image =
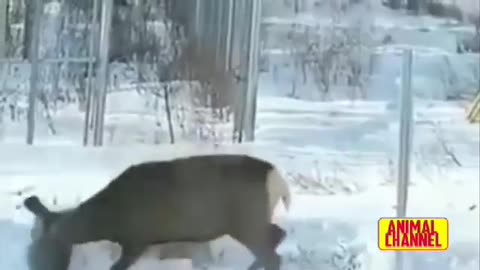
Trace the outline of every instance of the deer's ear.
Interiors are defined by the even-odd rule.
[[[23,203],[26,209],[27,209],[31,212],[37,217],[41,219],[46,219],[50,216],[52,215],[51,211],[42,203],[38,197],[34,195],[29,197],[25,199]]]

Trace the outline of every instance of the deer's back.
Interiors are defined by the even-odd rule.
[[[268,163],[251,157],[238,155],[213,155],[211,156],[200,156],[178,159],[170,161],[149,162],[132,166],[122,173],[103,190],[82,205],[84,209],[93,209],[96,220],[100,223],[109,224],[106,228],[113,228],[119,239],[125,236],[152,241],[160,241],[165,238],[187,241],[216,237],[219,232],[227,230],[243,215],[249,215],[253,206],[266,205],[267,199],[266,182],[265,178],[272,166]]]

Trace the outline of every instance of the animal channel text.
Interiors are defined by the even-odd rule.
[[[380,250],[385,251],[393,251],[434,252],[443,252],[448,250],[449,246],[449,224],[447,218],[414,218],[416,219],[381,218],[378,222],[378,245]]]

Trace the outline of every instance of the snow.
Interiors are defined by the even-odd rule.
[[[275,220],[289,232],[288,237],[278,250],[284,259],[284,269],[360,269],[387,269],[393,255],[379,252],[376,243],[376,225],[379,217],[394,216],[395,199],[394,168],[398,129],[395,125],[396,112],[389,103],[382,101],[356,101],[312,102],[276,97],[260,97],[259,102],[256,142],[252,144],[232,145],[187,144],[150,146],[110,146],[98,149],[73,145],[73,140],[66,145],[51,138],[31,147],[5,139],[0,146],[0,173],[3,185],[0,190],[0,238],[5,245],[0,253],[0,269],[25,269],[24,250],[29,241],[32,216],[22,208],[17,209],[27,194],[37,194],[52,207],[61,208],[73,206],[99,189],[126,166],[134,162],[155,159],[168,159],[178,156],[215,151],[248,153],[269,159],[280,167],[290,181],[294,194],[292,207],[287,214],[280,206]],[[479,184],[478,179],[479,129],[467,123],[462,105],[455,102],[417,100],[415,110],[416,116],[412,181],[409,193],[408,214],[412,216],[439,216],[448,218],[451,225],[451,247],[449,252],[442,254],[408,255],[409,269],[416,270],[478,269],[478,255],[479,225],[478,212]],[[117,246],[104,242],[76,247],[70,269],[107,269],[119,251]],[[251,256],[237,243],[223,239],[215,243],[217,253],[224,249],[224,255],[216,264],[217,269],[245,268],[251,261]],[[190,269],[189,260],[169,260],[162,262],[155,259],[153,250],[140,259],[132,269],[152,269],[157,266],[175,269]],[[445,140],[462,164],[457,167],[441,149],[439,139]],[[58,120],[64,117],[69,121],[58,121],[75,127],[72,112],[57,116]],[[442,128],[442,137],[438,138],[438,128],[432,127],[433,122]],[[473,205],[478,205],[473,211],[468,209]],[[53,204],[54,197],[58,205]]]
[[[450,96],[475,94],[478,81],[471,69],[480,61],[479,54],[456,54],[456,38],[462,33],[473,33],[474,27],[467,25],[447,25],[445,19],[399,14],[376,4],[368,24],[375,28],[375,35],[391,34],[395,43],[373,48],[374,62],[366,100],[351,100],[341,90],[327,101],[320,101],[318,90],[310,83],[297,85],[298,98],[283,97],[290,91],[293,74],[291,66],[283,66],[291,57],[285,48],[269,48],[271,66],[280,66],[276,72],[261,74],[255,140],[253,144],[231,145],[231,123],[218,125],[214,128],[223,132],[218,145],[202,142],[192,143],[185,137],[173,146],[167,145],[166,132],[160,131],[161,145],[152,145],[159,129],[156,125],[158,117],[165,117],[153,109],[152,97],[124,89],[134,88],[131,71],[129,80],[121,64],[111,66],[112,74],[120,78],[116,91],[108,94],[105,124],[107,146],[101,148],[81,147],[83,115],[75,104],[61,107],[52,115],[58,135],[51,135],[43,116],[38,116],[34,146],[25,146],[25,120],[13,122],[0,118],[0,243],[0,270],[26,270],[25,249],[29,243],[33,216],[21,207],[22,199],[31,194],[39,195],[51,208],[58,209],[74,206],[101,188],[120,171],[132,163],[155,159],[170,159],[179,156],[212,152],[247,153],[268,159],[277,165],[288,179],[293,192],[293,202],[289,213],[279,206],[275,219],[289,234],[278,250],[283,259],[282,269],[373,270],[391,270],[393,255],[377,250],[377,219],[396,215],[396,168],[398,136],[398,112],[397,99],[400,89],[401,49],[412,48],[415,55],[413,71],[414,113],[414,135],[407,215],[415,217],[447,217],[450,225],[450,249],[447,253],[406,254],[408,270],[478,270],[479,266],[480,128],[465,120],[468,101],[448,100]],[[119,247],[113,243],[103,242],[76,246],[69,270],[107,269],[119,255]],[[253,259],[244,248],[227,237],[213,242],[218,261],[208,269],[244,269]],[[27,64],[14,64],[2,69],[3,89],[26,92],[30,69]],[[192,269],[190,260],[157,260],[154,247],[130,269]],[[296,16],[270,16],[263,21],[277,25],[297,23],[311,26],[332,25],[330,17],[302,13]],[[456,0],[465,10],[478,10],[478,0]],[[58,13],[58,5],[53,2],[44,11],[52,16]],[[160,34],[165,24],[152,22],[148,26]],[[14,97],[21,110],[25,110],[27,105],[20,97]]]

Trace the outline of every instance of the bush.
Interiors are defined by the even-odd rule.
[[[430,0],[425,2],[425,4],[424,8],[427,13],[431,15],[436,17],[457,19],[458,21],[462,21],[463,19],[463,13],[460,9],[460,8],[453,4],[446,4],[439,2],[436,0]]]

